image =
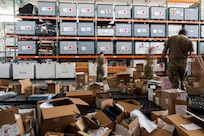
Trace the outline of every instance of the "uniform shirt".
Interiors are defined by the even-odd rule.
[[[175,35],[177,36],[173,36],[168,39],[165,43],[165,47],[166,45],[169,50],[169,59],[171,60],[186,59],[187,59],[188,55],[189,50],[190,51],[193,51],[193,45],[192,43],[186,36],[182,35]]]
[[[102,56],[98,56],[98,59],[97,57],[96,61],[98,65],[98,67],[102,67],[105,61],[105,58]]]

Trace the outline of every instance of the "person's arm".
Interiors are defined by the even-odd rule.
[[[169,41],[166,41],[164,45],[164,49],[163,49],[161,57],[160,65],[163,69],[163,64],[166,53],[168,49],[168,43],[167,42]]]

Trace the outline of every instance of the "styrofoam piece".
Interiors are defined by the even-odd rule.
[[[26,79],[24,78],[34,79],[34,65],[36,64],[32,63],[13,63],[13,69],[12,67],[13,73],[13,79]]]
[[[94,62],[89,62],[88,64],[89,76],[96,76],[96,74],[97,64],[92,63]],[[108,66],[106,62],[103,66],[104,68],[104,73],[105,71],[104,75],[104,78],[108,76]]]
[[[38,79],[51,79],[55,78],[55,74],[56,76],[55,71],[56,71],[55,68],[55,64],[54,62],[51,62],[47,63],[37,63],[35,66],[35,78]]]
[[[0,78],[11,78],[11,71],[12,73],[11,68],[11,64],[9,63],[0,63]]]
[[[75,78],[75,74],[76,70],[75,71],[76,67],[76,63],[56,63],[56,78]]]

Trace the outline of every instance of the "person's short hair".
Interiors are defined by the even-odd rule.
[[[101,55],[105,53],[102,51],[98,54]]]
[[[179,34],[187,35],[188,34],[186,30],[185,29],[181,29],[178,34],[181,35]]]

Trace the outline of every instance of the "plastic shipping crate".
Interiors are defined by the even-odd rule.
[[[38,1],[38,15],[47,16],[56,16],[56,2],[50,2],[42,1]]]
[[[92,22],[79,22],[78,25],[78,35],[81,36],[94,36],[94,23]]]
[[[131,6],[123,5],[115,5],[115,18],[131,18]]]
[[[79,41],[78,44],[78,54],[94,54],[95,53],[94,50],[95,49],[94,45],[94,41]]]
[[[168,10],[169,10],[168,14],[169,20],[184,20],[184,8],[180,7],[169,7]]]
[[[184,8],[184,20],[190,20],[191,21],[192,20],[197,21],[198,19],[198,8]]]
[[[190,25],[186,24],[185,26],[184,24],[184,29],[187,31],[188,35],[188,37],[193,38],[198,38],[199,34],[198,35],[199,31],[199,26],[197,25]]]
[[[97,44],[97,54],[99,54],[102,50],[104,53],[105,54],[113,54],[113,42],[105,41],[98,41]]]
[[[157,19],[155,20],[159,19],[157,20],[161,19],[159,20],[165,20],[166,18],[166,7],[165,7],[154,6],[150,7],[150,19]]]
[[[38,79],[54,79],[56,74],[55,73],[56,69],[55,68],[55,63],[53,62],[51,63],[36,63],[35,66],[35,78]]]
[[[60,43],[60,54],[77,54],[77,42],[75,41],[60,41],[59,45]]]
[[[144,42],[136,41],[135,44],[135,54],[148,54],[148,53],[150,46],[150,42]]]
[[[75,22],[60,22],[60,35],[75,36],[77,35],[77,23]]]
[[[134,36],[137,37],[149,37],[149,24],[134,24]]]
[[[12,68],[10,63],[1,63],[0,66],[0,78],[11,78],[11,74],[12,74],[11,68]]]
[[[76,17],[77,15],[77,5],[74,3],[70,3],[60,2],[59,5],[59,16],[70,17]]]
[[[150,24],[150,30],[151,28],[150,33],[150,37],[166,37],[166,28],[165,24]]]
[[[75,76],[76,70],[75,72],[76,67],[76,63],[56,63],[56,78],[75,78]]]
[[[121,42],[117,41],[116,44],[116,54],[132,54],[132,42]]]
[[[153,48],[152,53],[153,54],[162,54],[162,52],[164,48],[164,42],[150,42],[150,47]]]
[[[18,20],[17,23],[17,34],[22,35],[35,35],[36,23],[35,21],[28,21]]]
[[[175,35],[178,35],[179,31],[182,29],[182,25],[179,25],[175,24],[177,25],[173,24],[169,24],[168,27],[168,37]]]
[[[34,54],[35,55],[37,51],[36,41],[19,41],[17,42],[18,48],[18,54]]]
[[[133,18],[138,19],[149,19],[149,6],[146,6],[134,5],[133,9],[134,7],[134,13]]]
[[[115,28],[115,36],[131,36],[132,35],[131,32],[132,29],[131,24],[125,23],[116,23]]]
[[[113,4],[98,4],[97,7],[97,17],[100,18],[113,18]]]
[[[14,63],[12,64],[13,68],[12,66],[13,75],[13,79],[24,79],[28,78],[30,79],[34,79],[34,69],[35,63]]]
[[[94,12],[95,13],[94,7],[94,3],[78,3],[78,17],[93,17],[95,16]]]

